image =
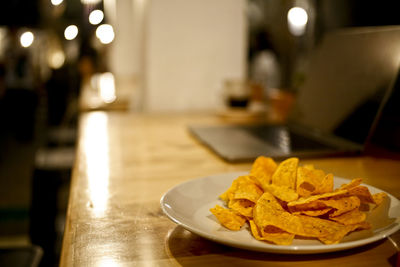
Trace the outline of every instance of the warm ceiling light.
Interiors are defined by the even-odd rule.
[[[56,6],[60,5],[63,1],[64,0],[51,0],[51,3],[55,6]]]
[[[70,40],[71,40],[75,39],[78,34],[78,27],[75,25],[71,25],[67,27],[64,32],[65,39]]]
[[[298,7],[294,7],[289,10],[287,17],[288,21],[289,30],[293,35],[298,36],[304,34],[306,27],[308,19],[308,17],[307,13],[304,8]]]
[[[100,23],[101,23],[102,19],[103,21],[104,15],[103,11],[99,10],[94,10],[90,13],[89,17],[89,21],[92,25],[96,25]]]
[[[49,56],[48,61],[50,67],[54,69],[58,69],[62,67],[65,61],[65,55],[63,51],[61,50],[56,50]]]
[[[30,44],[32,44],[34,40],[34,36],[32,32],[28,31],[22,34],[20,38],[20,42],[23,47],[28,47],[32,45]]]
[[[105,24],[101,25],[97,28],[96,33],[97,38],[99,39],[101,43],[106,44],[107,44],[111,43],[114,39],[115,35],[114,36],[114,31],[112,26],[108,24]]]

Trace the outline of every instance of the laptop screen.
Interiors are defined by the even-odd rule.
[[[305,81],[302,87],[298,89],[297,102],[291,116],[291,121],[325,133],[336,135],[360,144],[364,143],[369,134],[385,97],[390,91],[391,86],[397,76],[400,58],[400,27],[394,26],[377,27],[346,29],[326,35],[311,59]]]
[[[276,158],[285,158],[291,156],[307,157],[314,156],[328,156],[359,153],[364,149],[377,124],[380,112],[389,96],[397,77],[400,58],[400,26],[374,27],[351,29],[347,29],[327,34],[311,59],[305,82],[299,89],[295,105],[287,125],[273,125],[269,124],[253,125],[193,126],[189,128],[190,132],[202,142],[223,158],[229,161],[236,161],[253,160],[260,155],[266,155]]]

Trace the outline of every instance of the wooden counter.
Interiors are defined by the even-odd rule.
[[[77,158],[73,174],[62,252],[61,266],[255,266],[277,265],[282,266],[391,266],[396,253],[394,246],[387,240],[382,241],[358,248],[340,252],[314,255],[283,255],[246,251],[214,243],[189,232],[169,220],[160,210],[160,198],[167,190],[181,182],[202,176],[235,171],[249,171],[250,164],[230,164],[222,160],[200,144],[188,134],[186,125],[196,123],[222,123],[221,119],[214,116],[186,115],[145,115],[121,113],[90,112],[81,116]],[[338,176],[351,178],[364,177],[364,182],[382,189],[400,198],[400,161],[367,157],[355,157],[353,158],[330,158],[306,160],[301,163],[312,163],[317,167]]]

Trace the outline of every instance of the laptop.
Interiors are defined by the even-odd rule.
[[[261,155],[281,159],[293,156],[306,157],[349,155],[362,153],[373,134],[380,117],[381,112],[391,93],[398,76],[400,56],[400,26],[384,26],[382,27],[371,27],[349,28],[329,33],[324,38],[311,58],[305,81],[298,91],[296,98],[296,102],[287,122],[283,125],[260,124],[212,126],[208,125],[193,125],[189,126],[190,133],[222,158],[229,162],[250,161]]]

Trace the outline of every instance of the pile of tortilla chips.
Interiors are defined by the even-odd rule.
[[[293,238],[316,238],[325,244],[333,244],[337,243],[350,232],[357,230],[369,229],[370,225],[365,221],[366,217],[365,209],[372,205],[379,205],[387,196],[383,193],[371,195],[367,187],[360,185],[362,180],[358,178],[334,190],[333,175],[317,169],[310,165],[299,166],[299,158],[290,158],[278,164],[271,158],[260,156],[254,162],[249,175],[241,176],[234,180],[230,188],[219,197],[226,203],[227,208],[217,205],[210,210],[216,217],[222,225],[231,230],[239,230],[248,222],[252,235],[257,239],[280,245],[291,245]]]

